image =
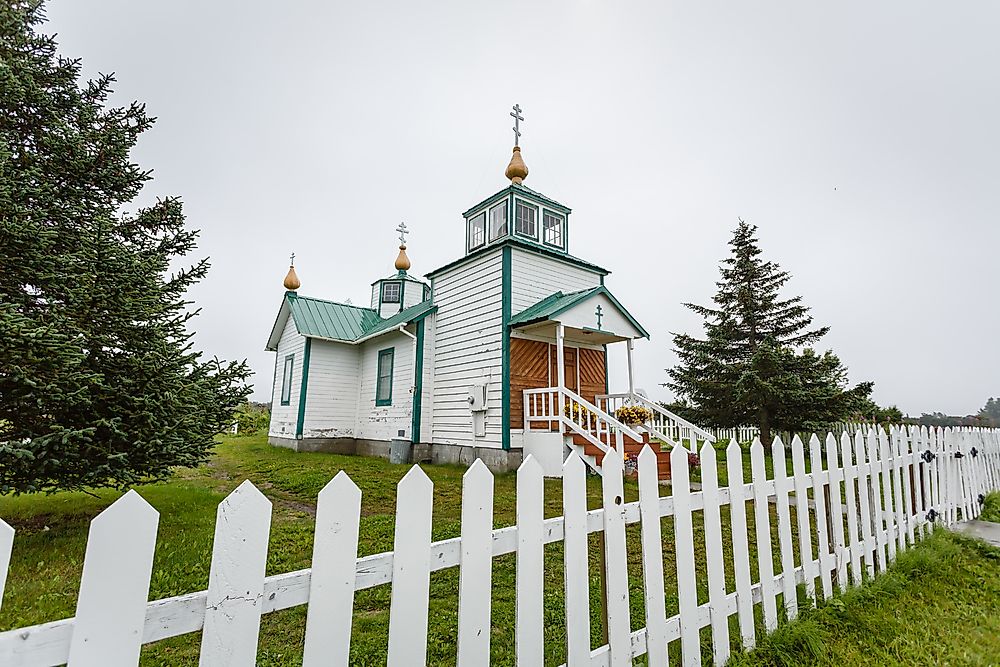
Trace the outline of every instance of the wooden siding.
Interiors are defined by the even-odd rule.
[[[434,376],[433,389],[433,431],[422,436],[436,443],[498,448],[502,447],[501,421],[502,413],[502,336],[502,251],[498,249],[435,276],[433,301],[438,307],[433,337]],[[486,437],[473,437],[472,416],[467,399],[470,386],[480,382],[487,383],[487,402]]]
[[[278,343],[276,355],[276,370],[273,381],[271,417],[268,434],[270,436],[286,438],[295,438],[300,394],[305,337],[298,333],[292,317],[288,316]],[[282,405],[280,401],[284,360],[288,354],[294,354],[290,400],[289,405]]]
[[[557,383],[556,346],[545,342],[518,338],[511,339],[511,428],[516,429],[523,428],[523,390],[553,386]],[[566,385],[571,390],[577,391],[578,363],[580,394],[593,403],[595,395],[604,393],[606,373],[603,350],[597,350],[564,346]]]
[[[412,402],[413,339],[400,332],[384,334],[360,345],[360,373],[356,434],[357,439],[388,440],[397,436],[399,430],[403,430],[408,438],[411,432]],[[394,350],[392,392],[390,406],[377,406],[375,401],[377,378],[378,352],[390,348]]]
[[[432,442],[433,424],[433,409],[435,378],[435,352],[436,314],[431,314],[424,320],[424,347],[422,383],[421,442]]]
[[[554,258],[544,256],[517,248],[512,248],[512,314],[516,314],[557,291],[572,292],[597,286],[601,284],[600,274],[584,268],[572,265]]]
[[[357,346],[314,339],[311,346],[306,408],[303,430],[303,438],[325,438],[354,437],[357,424],[360,354]]]

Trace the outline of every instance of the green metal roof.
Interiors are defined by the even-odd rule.
[[[297,332],[304,336],[353,343],[360,342],[389,331],[407,323],[419,320],[437,309],[429,299],[387,318],[383,318],[373,309],[308,297],[289,292],[286,296],[274,326],[266,349],[272,350],[276,348],[278,338],[288,316],[292,316]]]
[[[513,193],[524,195],[535,199],[539,202],[566,214],[571,213],[571,209],[565,205],[558,202],[548,197],[521,184],[513,184],[502,189],[473,206],[463,213],[463,217],[467,217],[472,213],[485,206],[501,199]]]
[[[530,306],[511,318],[510,325],[517,326],[550,319],[591,297],[602,294],[607,297],[622,314],[644,337],[649,338],[649,334],[612,294],[603,284],[589,289],[569,293],[557,292]]]

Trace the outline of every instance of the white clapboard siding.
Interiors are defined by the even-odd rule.
[[[0,610],[2,610],[5,586],[8,574],[15,532],[13,528],[7,523],[0,518]]]
[[[733,552],[735,586],[737,601],[737,613],[743,647],[749,649],[755,645],[755,631],[753,613],[753,601],[751,593],[751,578],[746,510],[746,501],[748,497],[745,492],[743,470],[743,450],[734,438],[727,448],[727,469],[731,500],[731,528]]]
[[[544,656],[543,614],[544,558],[543,541],[544,497],[543,469],[534,456],[528,455],[517,471],[516,505],[517,527],[516,595],[516,660],[519,667],[542,664]]]
[[[492,541],[494,486],[493,476],[481,459],[477,459],[463,476],[461,527],[461,551],[459,592],[458,665],[463,666],[488,664],[490,654],[492,567]]]
[[[512,310],[515,314],[525,309],[558,291],[569,293],[601,285],[601,274],[595,271],[557,258],[514,247],[511,252],[511,292]]]
[[[263,604],[263,588],[271,519],[271,504],[251,482],[245,481],[218,506],[199,664],[203,667],[223,665],[234,667],[252,667],[256,662],[259,627]]]
[[[854,429],[857,437],[827,438],[825,453],[818,437],[810,438],[809,473],[801,440],[791,440],[792,475],[784,474],[786,448],[774,443],[775,480],[767,479],[762,443],[751,445],[751,481],[743,480],[742,452],[735,442],[727,447],[728,488],[719,488],[717,455],[712,444],[701,448],[703,489],[691,491],[686,449],[672,451],[673,495],[660,496],[654,451],[645,447],[639,459],[639,501],[624,502],[621,457],[613,450],[603,462],[602,507],[588,511],[585,463],[576,453],[564,462],[563,517],[543,518],[542,472],[533,458],[526,459],[517,477],[517,525],[493,529],[493,477],[480,461],[467,471],[463,484],[461,536],[431,543],[433,485],[421,469],[414,465],[398,486],[394,551],[357,558],[361,495],[345,473],[340,473],[319,495],[312,568],[264,577],[270,521],[270,503],[247,481],[220,504],[208,590],[147,603],[157,515],[133,492],[93,520],[76,617],[0,632],[0,666],[17,667],[137,665],[140,645],[202,630],[202,665],[254,665],[262,614],[307,604],[304,665],[339,665],[370,661],[370,656],[352,655],[350,646],[354,592],[391,584],[387,665],[426,663],[430,571],[459,568],[457,654],[461,665],[489,664],[493,557],[517,553],[515,645],[519,664],[541,664],[545,659],[544,606],[544,544],[564,542],[567,662],[571,667],[594,665],[666,664],[668,643],[680,640],[681,664],[701,664],[700,631],[711,629],[713,662],[722,665],[729,653],[728,622],[735,613],[743,646],[755,643],[754,604],[760,604],[766,630],[778,626],[777,594],[790,601],[797,583],[821,582],[825,599],[834,594],[830,573],[837,572],[837,590],[861,582],[863,560],[873,577],[887,564],[890,544],[897,554],[912,545],[932,516],[976,517],[980,495],[998,490],[1000,447],[996,431],[924,429],[896,430],[880,435],[876,426]],[[604,532],[608,643],[591,650],[588,534]],[[625,540],[625,525],[639,523],[646,628],[632,629],[627,568],[636,548]],[[673,516],[679,612],[665,619],[661,518]],[[704,516],[708,603],[698,605],[694,541],[695,511]],[[746,502],[753,498],[760,584],[752,584]],[[14,531],[0,522],[0,581],[5,581]],[[796,493],[796,528],[819,546],[816,559],[802,540],[792,541],[789,493]],[[727,538],[732,544],[735,590],[726,592],[724,558]],[[783,573],[773,573],[772,530],[777,530]],[[721,506],[730,505],[731,530],[722,533]],[[815,524],[807,509],[810,488],[814,499]],[[876,563],[876,533],[886,550]],[[770,514],[770,495],[775,495],[777,520]],[[920,455],[929,450],[936,455],[928,465]],[[914,497],[907,500],[907,477]]]
[[[602,495],[604,518],[608,638],[611,667],[632,665],[631,644],[631,627],[628,585],[626,544],[625,539],[624,494],[622,472],[623,466],[621,457],[616,450],[610,449],[602,461]]]
[[[755,520],[755,531],[760,588],[762,597],[762,606],[765,630],[771,632],[777,628],[777,619],[776,596],[773,568],[773,556],[771,538],[771,524],[768,499],[769,494],[763,448],[758,436],[753,442],[750,448]]]
[[[810,480],[805,471],[805,459],[802,441],[796,434],[792,442],[793,480],[796,502],[796,514],[798,533],[800,560],[804,573],[806,593],[811,600],[815,599],[815,581],[816,573],[814,565],[812,547],[812,532],[809,516],[809,498]],[[822,486],[818,484],[818,492],[814,494],[817,506],[822,502]]]
[[[294,438],[296,434],[296,429],[304,355],[305,337],[298,333],[293,318],[289,313],[277,345],[272,391],[271,410],[268,435],[273,437]],[[282,403],[281,396],[285,358],[292,354],[291,390],[288,405]]]
[[[355,564],[357,559],[362,492],[344,471],[340,471],[320,492],[318,496],[303,661],[303,667],[349,665],[353,606],[356,578]]]
[[[728,660],[730,651],[728,616],[728,606],[726,598],[726,580],[724,564],[724,552],[721,527],[721,515],[716,453],[712,443],[706,440],[701,450],[700,456],[702,471],[702,492],[704,503],[705,540],[710,619],[711,623],[714,664],[721,667]]]
[[[680,630],[682,664],[688,666],[701,664],[699,637],[699,626],[696,621],[698,607],[693,533],[692,507],[689,477],[688,451],[681,447],[674,447],[671,452],[671,479],[674,508],[674,520]]]
[[[391,667],[403,667],[426,662],[432,517],[433,501],[433,484],[420,467],[414,464],[397,485],[397,498],[392,575],[387,664]]]
[[[159,515],[135,490],[126,493],[91,522],[87,543],[68,664],[74,667],[128,667],[137,663],[140,654]]]
[[[567,664],[571,667],[580,667],[590,664],[591,645],[589,595],[589,566],[587,508],[586,465],[576,452],[572,452],[564,462],[563,471],[564,550],[564,579],[566,622]]]
[[[844,495],[845,511],[847,522],[847,536],[845,540],[849,553],[848,560],[850,565],[851,581],[856,587],[863,582],[862,555],[864,548],[864,541],[860,532],[859,517],[859,497],[861,493],[861,488],[857,480],[858,469],[853,454],[853,445],[851,436],[845,431],[840,438],[841,467],[844,477]],[[835,443],[828,439],[827,444],[828,461],[836,458],[836,450]],[[842,593],[847,587],[847,577],[837,584]],[[831,494],[833,487],[831,483]]]
[[[659,486],[657,458],[651,446],[645,445],[638,458],[638,471],[639,481],[643,575],[646,624],[647,664],[651,667],[668,667],[667,650],[668,639],[665,606],[664,583]],[[721,537],[719,555],[721,559]]]
[[[779,549],[782,571],[782,585],[783,601],[787,618],[792,621],[798,616],[798,609],[796,589],[794,557],[792,538],[789,502],[790,483],[787,476],[785,447],[780,438],[775,438],[772,448],[778,527]]]
[[[304,414],[303,438],[322,438],[355,437],[359,403],[361,354],[359,346],[317,339],[313,339],[310,345],[309,377],[306,389],[306,410]],[[400,385],[396,384],[394,388],[394,399]]]

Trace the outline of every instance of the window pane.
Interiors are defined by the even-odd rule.
[[[518,201],[516,207],[516,212],[515,229],[517,233],[528,236],[533,238],[537,238],[536,225],[536,220],[537,210],[533,207],[522,202]]]
[[[470,220],[469,239],[469,243],[470,249],[476,248],[485,242],[486,217],[485,211]]]
[[[490,209],[490,241],[507,235],[508,231],[507,226],[507,209],[506,202],[497,205]]]
[[[290,402],[294,356],[290,355],[285,358],[283,369],[281,393],[280,398],[281,403],[286,404]]]
[[[543,239],[545,243],[563,248],[563,225],[564,219],[560,216],[551,213],[546,211],[543,217]]]
[[[379,353],[378,359],[377,376],[376,401],[383,402],[388,402],[391,398],[394,350],[386,350]]]
[[[400,283],[396,282],[390,282],[388,283],[383,283],[382,290],[382,301],[386,303],[399,303],[400,299]]]

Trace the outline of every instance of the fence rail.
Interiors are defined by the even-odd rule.
[[[202,630],[201,665],[251,666],[255,663],[261,613],[308,604],[303,665],[348,665],[355,591],[387,584],[392,585],[387,649],[388,665],[416,665],[426,659],[430,572],[460,567],[457,655],[459,665],[483,665],[490,660],[492,559],[504,554],[516,553],[516,656],[518,665],[543,665],[543,544],[563,542],[567,665],[618,665],[647,654],[650,666],[666,666],[668,644],[678,641],[683,665],[701,664],[700,628],[711,627],[714,664],[722,664],[730,654],[729,616],[737,615],[740,645],[755,645],[754,606],[760,604],[767,633],[777,628],[779,600],[789,620],[798,616],[798,584],[811,599],[828,598],[885,570],[900,551],[918,542],[933,525],[977,517],[985,494],[1000,487],[1000,439],[996,430],[860,430],[853,436],[773,444],[773,477],[766,476],[765,451],[758,440],[749,449],[751,478],[744,480],[745,449],[734,441],[721,452],[709,441],[701,448],[702,488],[695,492],[689,482],[688,450],[672,450],[672,495],[661,496],[655,453],[647,447],[639,457],[639,500],[624,503],[621,456],[611,448],[603,461],[602,508],[587,510],[585,463],[574,453],[564,462],[563,516],[544,520],[542,469],[530,456],[517,472],[516,525],[493,530],[493,476],[480,460],[470,467],[463,480],[461,538],[431,541],[433,484],[417,465],[398,484],[394,552],[357,558],[362,493],[344,471],[319,493],[312,568],[265,578],[271,503],[246,481],[219,505],[208,590],[147,603],[158,515],[136,492],[127,493],[92,521],[75,617],[0,633],[0,665],[20,667],[137,665],[142,644]],[[607,643],[592,650],[588,593],[590,572],[587,535],[602,531],[606,563]],[[626,525],[639,523],[646,627],[633,631],[630,617]],[[672,517],[675,540],[678,614],[665,615],[662,518]],[[708,600],[698,601],[695,523],[704,531]],[[0,593],[6,578],[15,532],[0,520]],[[731,551],[734,587],[727,588],[725,551]],[[756,546],[756,572],[751,572],[750,539]],[[724,531],[721,510],[728,509],[730,528]],[[777,531],[777,558],[772,558],[772,534]],[[726,470],[727,486],[719,485],[719,468]]]

